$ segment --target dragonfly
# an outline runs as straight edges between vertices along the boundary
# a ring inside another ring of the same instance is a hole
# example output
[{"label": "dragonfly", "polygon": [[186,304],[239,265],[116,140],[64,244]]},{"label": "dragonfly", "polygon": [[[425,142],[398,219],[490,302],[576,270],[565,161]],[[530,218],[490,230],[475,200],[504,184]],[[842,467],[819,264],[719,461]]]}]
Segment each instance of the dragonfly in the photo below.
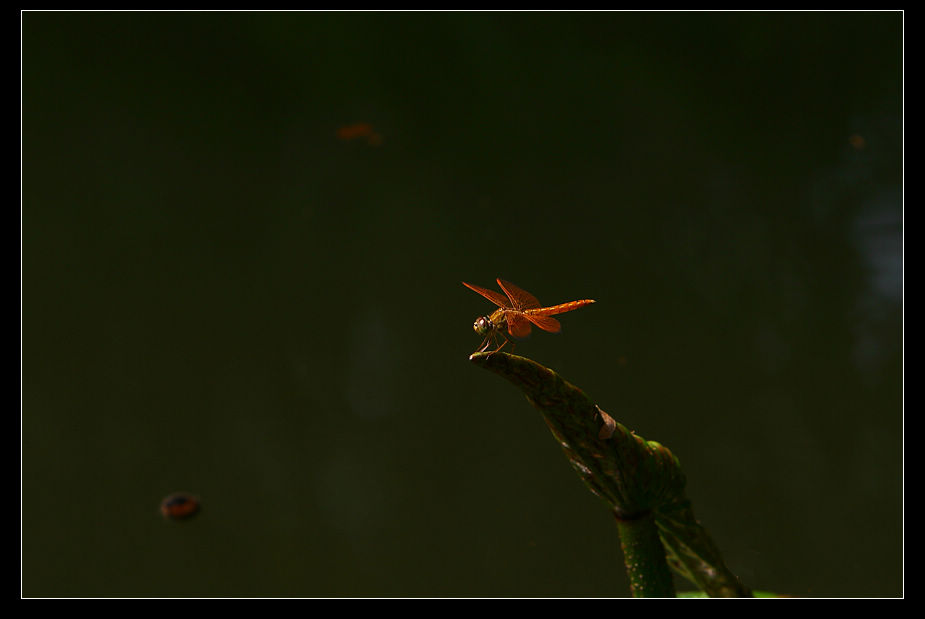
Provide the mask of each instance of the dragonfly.
[{"label": "dragonfly", "polygon": [[[493,344],[498,345],[491,353],[500,351],[510,340],[509,335],[515,338],[523,338],[530,334],[533,325],[547,332],[556,333],[561,331],[561,323],[551,316],[577,309],[596,301],[589,299],[578,300],[547,307],[543,307],[536,297],[513,284],[498,278],[497,282],[504,294],[489,289],[463,282],[465,286],[496,304],[499,308],[489,315],[480,317],[475,321],[473,328],[484,340],[476,352],[484,352]],[[503,342],[497,343],[503,338]]]}]

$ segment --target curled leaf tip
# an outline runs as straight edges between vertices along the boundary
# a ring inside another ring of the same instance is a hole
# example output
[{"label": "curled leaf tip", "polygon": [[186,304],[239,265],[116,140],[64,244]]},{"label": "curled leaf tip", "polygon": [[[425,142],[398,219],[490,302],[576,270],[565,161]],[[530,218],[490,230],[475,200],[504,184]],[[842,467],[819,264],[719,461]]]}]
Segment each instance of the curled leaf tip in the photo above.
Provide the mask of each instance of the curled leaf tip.
[{"label": "curled leaf tip", "polygon": [[599,431],[598,438],[602,440],[606,440],[612,437],[616,429],[616,421],[602,410],[599,406],[595,405],[595,407],[602,420],[603,424]]}]

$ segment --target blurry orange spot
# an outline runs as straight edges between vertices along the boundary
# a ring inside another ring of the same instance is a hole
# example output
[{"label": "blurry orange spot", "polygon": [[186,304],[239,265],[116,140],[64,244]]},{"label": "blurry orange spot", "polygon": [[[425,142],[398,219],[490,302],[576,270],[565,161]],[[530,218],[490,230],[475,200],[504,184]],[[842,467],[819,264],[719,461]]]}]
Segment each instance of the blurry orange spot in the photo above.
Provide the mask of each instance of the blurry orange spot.
[{"label": "blurry orange spot", "polygon": [[368,123],[358,123],[341,127],[337,131],[337,137],[342,140],[353,140],[359,138],[366,138],[369,145],[376,146],[380,145],[383,141],[383,136],[375,131],[372,125]]},{"label": "blurry orange spot", "polygon": [[373,133],[373,129],[372,125],[365,123],[359,123],[340,127],[337,132],[338,138],[345,140],[351,140],[360,137],[367,137]]},{"label": "blurry orange spot", "polygon": [[163,517],[174,520],[184,520],[195,516],[200,510],[200,503],[198,499],[190,494],[181,492],[170,495],[163,500],[160,507]]},{"label": "blurry orange spot", "polygon": [[852,146],[857,150],[862,150],[866,145],[866,141],[864,137],[858,134],[854,134],[849,137],[849,141]]}]

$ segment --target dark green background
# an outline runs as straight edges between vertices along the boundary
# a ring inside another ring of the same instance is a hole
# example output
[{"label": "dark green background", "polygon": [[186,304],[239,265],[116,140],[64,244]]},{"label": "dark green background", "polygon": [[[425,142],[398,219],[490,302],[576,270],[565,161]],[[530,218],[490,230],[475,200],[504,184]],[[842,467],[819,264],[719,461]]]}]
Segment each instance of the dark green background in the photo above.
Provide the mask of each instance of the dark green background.
[{"label": "dark green background", "polygon": [[[470,325],[492,305],[459,284],[509,279],[551,304],[590,296],[599,303],[563,317],[563,335],[536,333],[516,350],[562,373],[626,426],[673,449],[689,478],[688,495],[731,567],[750,587],[803,596],[895,596],[903,594],[902,175],[902,13],[31,13],[23,13],[22,398],[22,594],[28,596],[623,596],[629,594],[616,529],[606,507],[581,484],[537,413],[512,386],[466,361],[479,342]],[[165,522],[157,512],[161,497],[182,489],[202,496],[203,513],[188,523]],[[379,147],[336,139],[338,126],[371,122],[386,139]]]}]

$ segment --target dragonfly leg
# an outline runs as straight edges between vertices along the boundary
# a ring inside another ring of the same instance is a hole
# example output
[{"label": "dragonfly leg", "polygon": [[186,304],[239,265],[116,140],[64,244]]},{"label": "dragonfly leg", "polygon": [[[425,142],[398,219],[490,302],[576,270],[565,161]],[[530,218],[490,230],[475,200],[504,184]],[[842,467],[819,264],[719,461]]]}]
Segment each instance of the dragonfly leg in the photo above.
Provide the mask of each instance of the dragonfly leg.
[{"label": "dragonfly leg", "polygon": [[[499,332],[499,334],[503,337],[504,341],[491,353],[493,354],[500,351],[507,343],[511,341],[503,332]],[[512,345],[512,351],[513,349],[513,343]]]}]

